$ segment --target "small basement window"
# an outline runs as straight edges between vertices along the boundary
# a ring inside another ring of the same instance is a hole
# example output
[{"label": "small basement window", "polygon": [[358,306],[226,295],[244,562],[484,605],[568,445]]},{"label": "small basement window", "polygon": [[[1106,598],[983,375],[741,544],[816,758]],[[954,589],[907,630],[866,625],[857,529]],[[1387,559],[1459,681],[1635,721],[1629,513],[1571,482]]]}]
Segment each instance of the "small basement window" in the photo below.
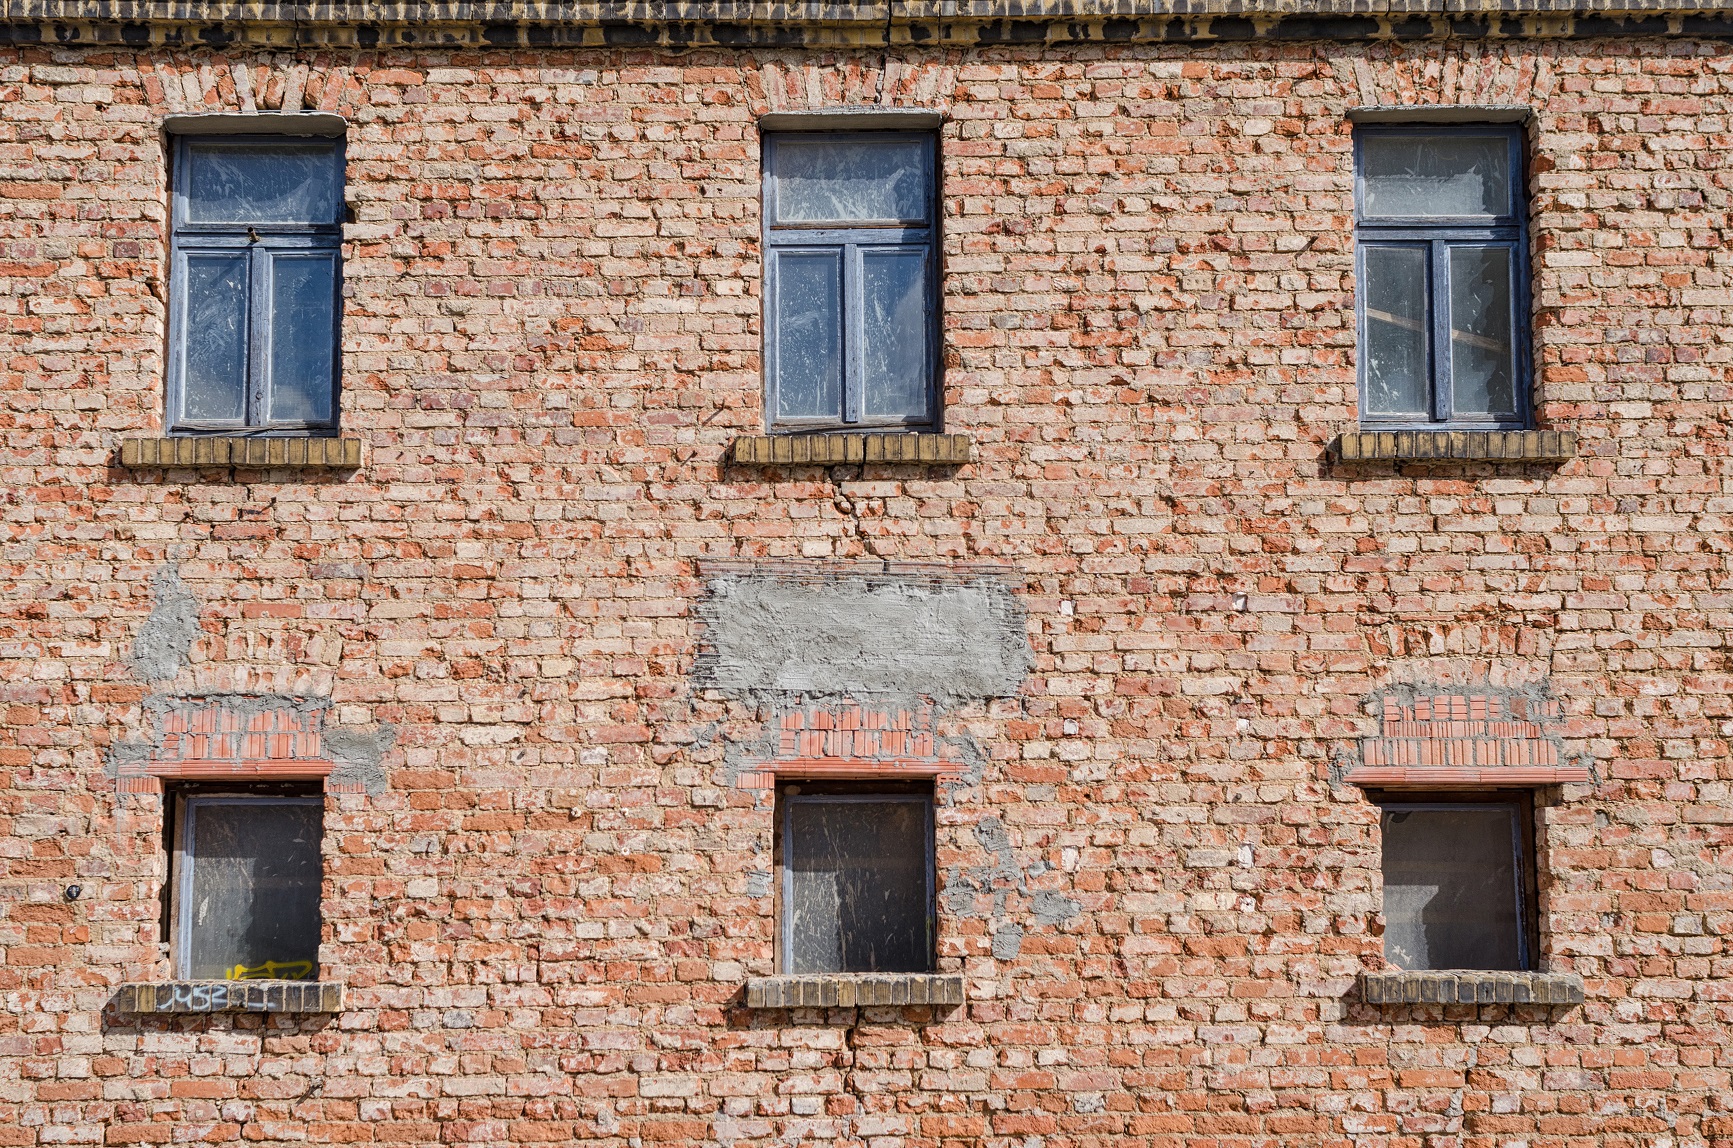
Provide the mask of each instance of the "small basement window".
[{"label": "small basement window", "polygon": [[1528,970],[1534,968],[1534,884],[1531,843],[1532,801],[1528,793],[1440,794],[1436,800],[1407,795],[1380,801],[1385,924],[1384,945],[1386,962],[1402,970]]},{"label": "small basement window", "polygon": [[933,964],[934,897],[932,792],[930,786],[888,789],[809,784],[782,787],[777,856],[781,869],[781,971],[785,973],[930,972]]},{"label": "small basement window", "polygon": [[323,798],[315,794],[287,792],[280,786],[218,792],[191,788],[174,794],[169,832],[172,849],[169,915],[176,978],[183,980],[317,979],[321,924]]}]

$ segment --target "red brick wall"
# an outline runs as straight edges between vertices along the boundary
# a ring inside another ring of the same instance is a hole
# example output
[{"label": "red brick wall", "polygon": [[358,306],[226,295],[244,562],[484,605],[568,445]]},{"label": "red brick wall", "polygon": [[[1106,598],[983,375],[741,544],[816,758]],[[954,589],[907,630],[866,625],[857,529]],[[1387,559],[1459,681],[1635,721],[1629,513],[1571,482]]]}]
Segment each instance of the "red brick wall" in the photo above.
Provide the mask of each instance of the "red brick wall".
[{"label": "red brick wall", "polygon": [[[886,101],[943,109],[946,429],[973,436],[978,462],[959,469],[742,470],[721,464],[731,437],[760,429],[757,114],[874,98],[880,54],[165,52],[0,49],[0,415],[6,429],[0,597],[0,1145],[203,1142],[1018,1145],[1728,1146],[1733,1143],[1733,775],[1728,654],[1729,145],[1733,48],[1655,40],[1436,45],[1266,44],[922,52],[891,60]],[[732,782],[730,761],[767,736],[751,706],[691,687],[699,558],[986,560],[1022,570],[1036,667],[1019,697],[953,712],[936,733],[979,746],[980,780],[952,788],[940,812],[940,866],[980,888],[974,910],[941,914],[941,959],[969,975],[970,1004],[952,1014],[752,1014],[739,1007],[742,978],[772,969],[769,800]],[[117,441],[161,430],[166,113],[287,103],[350,116],[344,425],[367,440],[359,471],[255,476],[120,471]],[[1397,102],[1530,104],[1539,411],[1582,437],[1582,456],[1559,467],[1341,467],[1324,446],[1354,420],[1349,106]],[[396,725],[385,790],[329,798],[325,968],[351,1004],[336,1018],[138,1020],[102,1010],[121,981],[167,975],[159,950],[160,797],[116,791],[116,748],[152,738],[149,698],[244,692],[331,700],[324,727]],[[1359,788],[1331,781],[1380,727],[1379,690],[1539,689],[1561,700],[1560,745],[1597,780],[1542,792],[1542,952],[1588,984],[1581,1008],[1369,1008],[1353,999],[1354,974],[1379,967],[1376,815]],[[167,561],[199,603],[202,635],[174,680],[141,682],[125,659]],[[995,921],[1023,929],[1015,958],[994,957]],[[1048,893],[1082,909],[1056,925],[1033,908]]]}]

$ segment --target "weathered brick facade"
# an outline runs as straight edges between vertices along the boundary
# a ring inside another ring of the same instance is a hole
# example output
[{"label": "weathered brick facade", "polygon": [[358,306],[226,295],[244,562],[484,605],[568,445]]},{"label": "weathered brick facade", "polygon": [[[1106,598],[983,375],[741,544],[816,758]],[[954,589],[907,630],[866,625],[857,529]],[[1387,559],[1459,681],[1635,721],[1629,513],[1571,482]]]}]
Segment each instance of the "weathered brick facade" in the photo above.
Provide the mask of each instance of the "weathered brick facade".
[{"label": "weathered brick facade", "polygon": [[[1733,42],[1709,36],[1726,14],[1604,15],[1594,27],[1433,21],[1409,39],[1155,36],[1135,20],[930,26],[868,13],[801,44],[796,23],[759,26],[754,47],[713,46],[723,30],[661,27],[493,27],[448,11],[464,42],[422,47],[353,26],[229,25],[204,48],[194,24],[27,21],[19,5],[0,53],[0,414],[6,429],[0,605],[0,1144],[757,1145],[1728,1148],[1733,1142],[1733,438]],[[970,463],[767,466],[732,461],[734,440],[762,433],[759,115],[855,103],[942,111],[944,431],[969,437]],[[1528,107],[1537,426],[1578,436],[1564,462],[1343,462],[1330,445],[1356,425],[1350,108],[1394,104]],[[123,467],[120,443],[163,434],[168,115],[303,107],[348,119],[342,415],[359,467]],[[1590,780],[1536,788],[1541,969],[1581,976],[1583,1003],[1368,1004],[1356,977],[1382,969],[1378,813],[1348,776],[1373,743],[1516,736],[1524,764],[1584,768]],[[749,1010],[743,984],[774,971],[770,790],[780,759],[888,757],[938,773],[939,970],[966,975],[965,1005]],[[326,776],[323,980],[343,986],[340,1012],[158,1016],[121,1010],[120,985],[164,980],[162,781],[191,760],[260,776]],[[730,678],[714,623],[719,586],[979,598],[1027,641],[941,699]]]}]

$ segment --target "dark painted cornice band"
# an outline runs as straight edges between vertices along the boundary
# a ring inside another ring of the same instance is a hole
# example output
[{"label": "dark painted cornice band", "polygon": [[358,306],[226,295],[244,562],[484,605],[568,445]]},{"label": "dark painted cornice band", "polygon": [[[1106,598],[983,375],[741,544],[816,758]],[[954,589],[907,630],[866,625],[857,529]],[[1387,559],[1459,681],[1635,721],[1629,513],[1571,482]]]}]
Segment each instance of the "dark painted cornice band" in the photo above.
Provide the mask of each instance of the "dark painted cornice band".
[{"label": "dark painted cornice band", "polygon": [[730,48],[1032,45],[1091,43],[1201,43],[1242,40],[1387,40],[1630,37],[1733,37],[1733,4],[1723,0],[1237,0],[669,0],[360,0],[350,3],[246,2],[242,0],[0,0],[0,42],[76,45],[295,46]]}]

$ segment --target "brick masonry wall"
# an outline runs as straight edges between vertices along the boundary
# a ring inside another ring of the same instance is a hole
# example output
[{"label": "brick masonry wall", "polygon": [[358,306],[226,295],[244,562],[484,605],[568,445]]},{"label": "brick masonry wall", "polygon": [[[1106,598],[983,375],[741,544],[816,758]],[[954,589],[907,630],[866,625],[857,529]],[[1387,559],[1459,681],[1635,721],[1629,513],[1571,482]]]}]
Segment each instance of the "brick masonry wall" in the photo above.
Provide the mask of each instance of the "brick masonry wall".
[{"label": "brick masonry wall", "polygon": [[[1727,1146],[1733,1143],[1733,764],[1729,760],[1729,153],[1733,47],[1660,39],[1531,43],[1149,45],[896,53],[354,52],[0,49],[0,417],[6,429],[0,564],[0,1144],[220,1143],[1141,1146]],[[946,788],[939,816],[942,966],[967,973],[969,1004],[954,1011],[747,1012],[742,979],[772,970],[769,800],[732,780],[745,753],[779,734],[750,703],[692,686],[703,558],[976,561],[1018,568],[1036,667],[1016,698],[961,707],[934,732],[977,748],[978,773]],[[883,466],[773,471],[723,463],[731,438],[760,430],[757,114],[875,99],[944,110],[946,429],[973,436],[977,462],[945,472]],[[1532,105],[1535,332],[1542,420],[1581,435],[1581,456],[1560,466],[1344,466],[1324,449],[1354,418],[1349,106],[1404,102]],[[128,472],[113,463],[119,439],[161,430],[166,113],[287,105],[350,116],[343,422],[366,441],[356,472]],[[131,1018],[104,1008],[121,982],[167,975],[158,940],[162,798],[115,783],[158,737],[162,698],[322,698],[324,748],[363,740],[386,785],[328,798],[325,970],[347,993],[336,1017]],[[1339,773],[1379,729],[1387,690],[1556,697],[1559,745],[1596,780],[1542,792],[1538,846],[1545,959],[1587,982],[1583,1006],[1365,1006],[1353,978],[1381,966],[1376,810]],[[191,641],[132,657],[142,628],[169,636]]]}]

